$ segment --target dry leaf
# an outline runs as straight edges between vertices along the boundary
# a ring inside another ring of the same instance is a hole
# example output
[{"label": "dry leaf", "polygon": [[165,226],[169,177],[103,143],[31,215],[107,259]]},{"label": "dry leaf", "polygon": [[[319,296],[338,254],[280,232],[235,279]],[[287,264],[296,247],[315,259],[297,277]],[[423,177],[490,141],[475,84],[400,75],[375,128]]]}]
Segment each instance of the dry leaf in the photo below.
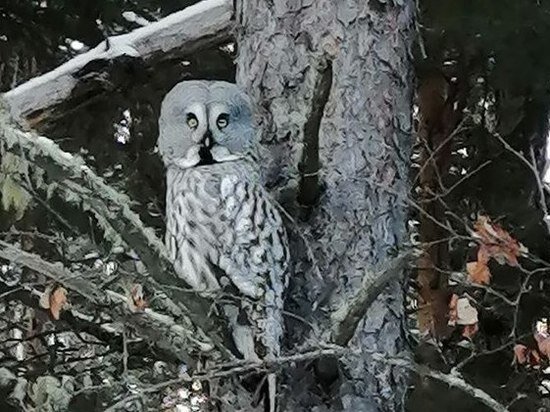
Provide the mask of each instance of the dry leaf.
[{"label": "dry leaf", "polygon": [[522,344],[516,344],[513,349],[514,353],[512,364],[517,364],[521,365],[525,364],[535,367],[540,365],[541,359],[539,354],[536,350],[528,348],[528,347]]},{"label": "dry leaf", "polygon": [[64,308],[67,303],[67,291],[62,287],[57,287],[50,295],[49,301],[49,305],[50,311],[54,319],[58,320],[60,316],[60,313]]},{"label": "dry leaf", "polygon": [[452,294],[449,306],[449,318],[448,325],[451,326],[459,325],[463,326],[462,335],[467,338],[472,338],[478,330],[478,312],[476,308],[471,305],[470,300],[466,297],[459,297],[455,294]]},{"label": "dry leaf", "polygon": [[487,264],[479,261],[475,261],[473,262],[468,262],[466,266],[467,272],[469,276],[469,280],[473,283],[482,284],[489,284],[490,282],[491,274]]},{"label": "dry leaf", "polygon": [[549,335],[545,333],[536,333],[535,332],[534,337],[538,345],[538,348],[541,354],[547,356],[545,357],[550,358],[550,335]]},{"label": "dry leaf", "polygon": [[457,299],[457,308],[456,306],[457,318],[456,323],[459,325],[472,325],[477,324],[478,320],[478,312],[476,308],[472,306],[469,299],[465,297]]},{"label": "dry leaf", "polygon": [[44,309],[49,309],[50,307],[50,297],[53,289],[53,285],[49,285],[45,290],[40,297],[39,302],[39,306]]},{"label": "dry leaf", "polygon": [[491,258],[495,259],[500,264],[506,263],[511,266],[518,266],[518,262],[517,258],[526,250],[522,245],[500,226],[491,222],[487,216],[480,215],[474,225],[474,236],[480,240],[480,244],[477,255],[477,261],[467,263],[467,271],[471,282],[481,284],[489,284],[491,278],[491,274],[487,264]]},{"label": "dry leaf", "polygon": [[465,325],[462,332],[462,336],[466,338],[470,339],[476,334],[479,329],[478,327],[478,323],[476,322],[475,324],[467,325]]},{"label": "dry leaf", "polygon": [[513,352],[514,350],[514,355],[512,364],[516,363],[521,365],[526,363],[528,359],[528,353],[529,349],[524,345],[520,344],[516,344],[514,347]]},{"label": "dry leaf", "polygon": [[143,288],[141,284],[136,284],[132,286],[130,291],[129,308],[133,312],[143,311],[147,307],[147,303],[144,297],[144,293]]},{"label": "dry leaf", "polygon": [[518,262],[517,258],[521,255],[522,245],[500,226],[491,222],[487,216],[480,215],[474,225],[475,232],[474,235],[480,239],[482,249],[483,247],[488,256],[494,258],[501,264],[506,263],[511,266],[517,266]]},{"label": "dry leaf", "polygon": [[541,362],[541,359],[539,354],[538,351],[534,350],[535,349],[530,349],[528,353],[529,364],[532,366],[539,366]]},{"label": "dry leaf", "polygon": [[451,326],[455,326],[458,317],[457,310],[457,305],[459,297],[455,294],[453,294],[450,301],[449,306],[449,316],[448,325]]}]

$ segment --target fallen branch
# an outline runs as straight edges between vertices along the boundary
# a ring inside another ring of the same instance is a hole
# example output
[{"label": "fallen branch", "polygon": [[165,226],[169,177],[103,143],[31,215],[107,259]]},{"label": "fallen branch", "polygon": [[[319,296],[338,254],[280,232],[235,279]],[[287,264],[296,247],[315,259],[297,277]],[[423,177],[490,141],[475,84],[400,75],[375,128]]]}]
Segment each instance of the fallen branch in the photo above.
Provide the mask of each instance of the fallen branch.
[{"label": "fallen branch", "polygon": [[[220,43],[229,39],[232,26],[233,5],[231,0],[204,0],[183,10],[172,14],[156,22],[126,34],[111,37],[93,49],[70,60],[52,71],[30,80],[3,95],[10,106],[12,116],[18,120],[28,119],[31,124],[39,121],[46,111],[50,111],[57,105],[73,96],[79,82],[88,81],[99,68],[109,71],[109,64],[117,59],[124,58],[146,60],[162,53],[162,59],[182,56],[202,47]],[[102,76],[101,81],[104,84],[109,82],[109,78]]]}]

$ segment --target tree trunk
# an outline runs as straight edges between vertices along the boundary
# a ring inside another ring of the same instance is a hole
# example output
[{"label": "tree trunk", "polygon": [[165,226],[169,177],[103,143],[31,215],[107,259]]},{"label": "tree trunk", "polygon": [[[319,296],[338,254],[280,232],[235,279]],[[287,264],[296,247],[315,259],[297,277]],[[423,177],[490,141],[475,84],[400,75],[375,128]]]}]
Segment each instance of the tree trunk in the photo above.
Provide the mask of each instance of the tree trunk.
[{"label": "tree trunk", "polygon": [[[295,225],[308,241],[314,256],[312,260],[305,251],[298,250],[289,304],[299,308],[300,315],[315,320],[322,330],[330,329],[329,317],[321,315],[343,304],[359,286],[366,271],[387,261],[396,250],[405,247],[407,213],[405,202],[409,190],[408,171],[411,143],[411,102],[413,90],[410,49],[413,36],[414,3],[410,0],[380,1],[338,0],[314,2],[310,0],[241,1],[236,12],[243,29],[238,35],[237,82],[247,90],[258,108],[263,142],[269,153],[266,157],[268,186],[276,188],[285,206],[298,221]],[[364,354],[359,360],[355,357],[344,359],[341,365],[343,372],[337,396],[331,395],[331,410],[340,409],[352,411],[397,410],[402,409],[407,377],[406,371],[377,363]],[[369,309],[350,343],[353,347],[380,351],[392,355],[405,350],[403,289],[405,278],[400,281],[393,281]],[[328,85],[321,79],[332,65],[332,84],[318,133],[314,137],[308,125],[324,92],[314,89]],[[295,199],[309,198],[297,192],[306,189],[315,194],[318,180],[320,193],[313,208],[293,208],[288,193]],[[287,398],[287,410],[305,410],[306,398],[312,399],[301,386]],[[319,268],[322,279],[315,275],[315,263]],[[318,155],[319,173],[313,170]],[[306,180],[313,175],[319,179]]]}]

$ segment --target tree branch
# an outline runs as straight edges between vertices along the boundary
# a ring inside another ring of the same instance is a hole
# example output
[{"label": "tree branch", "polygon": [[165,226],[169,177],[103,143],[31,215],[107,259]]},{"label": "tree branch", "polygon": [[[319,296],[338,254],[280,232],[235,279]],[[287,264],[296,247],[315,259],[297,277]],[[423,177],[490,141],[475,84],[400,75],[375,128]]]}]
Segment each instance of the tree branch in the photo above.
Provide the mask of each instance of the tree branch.
[{"label": "tree branch", "polygon": [[332,84],[332,62],[328,59],[319,70],[317,74],[318,77],[314,86],[311,102],[311,111],[304,126],[304,145],[302,153],[302,157],[299,166],[300,174],[300,178],[297,198],[298,204],[307,210],[313,206],[317,201],[319,193],[319,171],[320,167],[319,156],[319,138],[320,124],[323,117],[325,105],[328,101]]},{"label": "tree branch", "polygon": [[[52,71],[30,80],[3,95],[10,106],[13,117],[20,121],[25,118],[32,124],[40,121],[46,113],[65,100],[77,97],[75,92],[80,82],[93,80],[93,74],[99,67],[102,71],[113,71],[109,64],[118,59],[133,59],[144,61],[162,54],[161,59],[181,56],[199,48],[229,40],[232,27],[233,5],[231,0],[204,0],[196,4],[166,17],[159,21],[125,34],[111,37],[93,49],[70,60]],[[102,76],[101,82],[104,86],[109,79]]]},{"label": "tree branch", "polygon": [[[201,352],[205,351],[205,344],[199,341],[192,331],[188,331],[176,323],[172,317],[158,313],[150,309],[146,309],[140,313],[130,313],[126,296],[114,292],[99,290],[90,279],[86,279],[79,273],[70,271],[60,263],[53,263],[43,260],[40,256],[24,251],[13,245],[0,240],[0,258],[16,263],[43,275],[49,279],[62,285],[68,290],[83,297],[96,308],[109,308],[109,315],[116,321],[137,331],[141,337],[152,343],[166,353],[173,359],[184,360],[188,365],[193,366],[194,362],[189,355],[190,351]],[[92,328],[93,323],[87,322],[87,331],[102,340],[106,332],[98,333],[101,329],[100,324]],[[83,322],[75,315],[64,315],[64,319],[70,321],[73,325],[77,322]],[[28,298],[24,301],[28,303]]]},{"label": "tree branch", "polygon": [[364,275],[360,289],[356,293],[347,304],[342,305],[332,316],[332,341],[336,344],[345,347],[353,336],[358,325],[361,320],[365,315],[368,309],[389,282],[398,278],[402,273],[405,265],[413,255],[412,250],[401,254],[387,262],[384,268],[376,273],[368,272]]},{"label": "tree branch", "polygon": [[496,412],[504,412],[508,409],[484,391],[468,383],[459,374],[446,374],[416,363],[404,357],[390,356],[384,353],[362,349],[354,350],[333,345],[322,347],[309,348],[297,353],[279,357],[272,360],[264,360],[259,362],[239,361],[213,365],[203,372],[166,381],[142,388],[138,394],[131,395],[111,406],[108,410],[114,411],[132,399],[148,394],[158,392],[167,387],[185,382],[191,382],[195,380],[209,380],[241,375],[251,372],[263,371],[267,372],[276,370],[285,365],[314,360],[328,356],[340,357],[346,355],[360,356],[366,354],[372,357],[375,361],[397,367],[401,367],[416,373],[424,377],[428,377],[444,383],[463,392],[476,399]]}]

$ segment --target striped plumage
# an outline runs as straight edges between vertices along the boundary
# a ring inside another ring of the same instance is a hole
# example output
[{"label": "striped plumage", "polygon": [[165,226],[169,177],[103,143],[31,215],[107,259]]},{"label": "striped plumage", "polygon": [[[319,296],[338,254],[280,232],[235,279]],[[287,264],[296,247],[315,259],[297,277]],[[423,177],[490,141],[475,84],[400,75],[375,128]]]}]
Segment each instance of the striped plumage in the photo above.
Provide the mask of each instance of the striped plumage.
[{"label": "striped plumage", "polygon": [[[195,289],[214,295],[231,327],[234,344],[245,359],[256,360],[279,356],[283,331],[283,295],[288,282],[289,253],[287,237],[280,214],[261,183],[260,167],[253,157],[256,135],[252,120],[252,113],[248,99],[235,85],[223,82],[186,81],[176,85],[163,101],[159,123],[159,149],[167,169],[166,224],[166,242],[176,273]],[[275,379],[271,373],[268,377],[270,410],[274,411]]]},{"label": "striped plumage", "polygon": [[[232,313],[231,325],[238,325],[244,321],[250,322],[255,332],[255,339],[261,346],[255,349],[260,358],[269,353],[278,355],[282,329],[283,292],[287,282],[288,249],[286,234],[280,215],[265,191],[258,183],[257,175],[251,166],[242,160],[240,161],[208,165],[183,170],[176,167],[169,167],[167,173],[166,222],[166,243],[177,273],[197,290],[224,291],[223,301],[234,301],[233,305],[225,304],[223,309]],[[248,349],[237,344],[237,348],[242,352]],[[243,312],[238,316],[240,308]]]}]

